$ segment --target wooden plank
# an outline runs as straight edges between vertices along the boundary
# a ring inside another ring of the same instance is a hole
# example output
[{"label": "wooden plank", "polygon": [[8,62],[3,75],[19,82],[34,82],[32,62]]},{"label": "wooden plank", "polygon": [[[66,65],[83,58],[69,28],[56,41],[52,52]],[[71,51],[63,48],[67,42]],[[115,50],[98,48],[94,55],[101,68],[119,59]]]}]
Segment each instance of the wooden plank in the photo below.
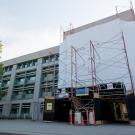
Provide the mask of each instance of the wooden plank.
[{"label": "wooden plank", "polygon": [[135,120],[130,120],[129,123],[131,125],[135,125]]},{"label": "wooden plank", "polygon": [[109,122],[110,121],[102,120],[98,120],[97,122],[96,120],[96,125],[108,124]]},{"label": "wooden plank", "polygon": [[99,98],[99,94],[98,93],[94,93],[94,98]]}]

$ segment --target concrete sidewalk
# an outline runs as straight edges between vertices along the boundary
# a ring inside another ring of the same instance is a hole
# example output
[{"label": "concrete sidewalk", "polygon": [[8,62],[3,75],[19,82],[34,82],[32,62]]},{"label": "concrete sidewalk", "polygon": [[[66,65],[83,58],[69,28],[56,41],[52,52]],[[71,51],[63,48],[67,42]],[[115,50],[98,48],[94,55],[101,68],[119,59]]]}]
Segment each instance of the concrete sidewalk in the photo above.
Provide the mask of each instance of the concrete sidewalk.
[{"label": "concrete sidewalk", "polygon": [[[54,122],[48,123],[35,121],[25,120],[0,120],[0,133],[11,133],[31,135],[135,135],[135,126],[126,125],[114,124],[114,125],[112,124],[96,126],[77,126],[71,125],[73,126],[68,125],[68,123],[58,123]],[[1,135],[3,134],[0,134]]]},{"label": "concrete sidewalk", "polygon": [[[20,135],[20,134],[15,134],[15,133],[0,133],[0,135]],[[26,135],[25,133],[24,135]],[[21,135],[23,135],[21,134]]]}]

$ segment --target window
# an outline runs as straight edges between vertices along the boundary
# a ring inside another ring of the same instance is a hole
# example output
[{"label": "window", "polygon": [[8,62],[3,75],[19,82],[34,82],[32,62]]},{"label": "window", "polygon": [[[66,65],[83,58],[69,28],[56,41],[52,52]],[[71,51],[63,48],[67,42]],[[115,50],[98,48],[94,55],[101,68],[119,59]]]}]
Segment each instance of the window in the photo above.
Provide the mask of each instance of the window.
[{"label": "window", "polygon": [[20,83],[24,83],[25,79],[23,78],[22,77],[19,81]]},{"label": "window", "polygon": [[[21,114],[30,114],[30,103],[23,103],[22,106]],[[24,115],[24,117],[25,117],[25,116]]]},{"label": "window", "polygon": [[31,77],[30,76],[30,81],[35,81],[35,76]]},{"label": "window", "polygon": [[10,66],[4,67],[4,72],[8,72],[11,71],[13,66],[12,65]]},{"label": "window", "polygon": [[9,87],[10,81],[11,80],[5,80],[7,81],[3,81],[2,86],[5,87]]},{"label": "window", "polygon": [[0,115],[2,115],[3,107],[3,105],[0,105]]},{"label": "window", "polygon": [[49,73],[48,75],[47,73],[47,80],[53,80],[54,78],[54,77],[53,73]]},{"label": "window", "polygon": [[20,72],[16,74],[16,77],[21,76],[25,76],[25,72]]},{"label": "window", "polygon": [[10,83],[10,82],[8,79],[7,84],[8,87]]},{"label": "window", "polygon": [[42,76],[42,82],[46,81],[46,73],[43,73]]},{"label": "window", "polygon": [[21,69],[25,68],[25,63],[22,63],[21,65]]},{"label": "window", "polygon": [[26,75],[31,74],[36,74],[36,70],[28,70],[26,73],[28,74]]},{"label": "window", "polygon": [[53,87],[49,86],[50,87],[46,87],[45,90],[45,95],[48,96],[53,96]]},{"label": "window", "polygon": [[19,112],[19,104],[12,104],[11,109],[11,114],[18,114]]},{"label": "window", "polygon": [[25,80],[25,78],[20,78],[16,79],[16,84],[24,84]]},{"label": "window", "polygon": [[4,75],[3,78],[3,80],[10,80],[11,76],[12,75]]},{"label": "window", "polygon": [[49,55],[51,56],[47,56],[43,58],[43,63],[46,63],[58,61],[59,55]]},{"label": "window", "polygon": [[35,66],[37,62],[37,58],[36,60],[27,61],[27,62],[20,63],[17,65],[17,69],[20,69],[30,67]]},{"label": "window", "polygon": [[12,98],[13,100],[17,100],[22,99],[22,91],[13,91]]},{"label": "window", "polygon": [[54,62],[55,60],[55,56],[53,55],[54,56],[50,56],[50,62]]},{"label": "window", "polygon": [[36,66],[37,62],[37,60],[33,60],[33,66]]},{"label": "window", "polygon": [[40,91],[40,95],[39,96],[40,98],[44,98],[45,96],[45,88],[41,88]]},{"label": "window", "polygon": [[31,76],[27,77],[27,83],[31,83],[35,82],[35,76]]},{"label": "window", "polygon": [[27,68],[28,66],[27,62],[24,67]]},{"label": "window", "polygon": [[34,89],[28,89],[24,91],[23,98],[26,99],[32,99],[33,97]]},{"label": "window", "polygon": [[43,63],[48,63],[49,61],[49,57],[48,56],[43,59]]},{"label": "window", "polygon": [[28,89],[30,90],[25,90],[25,94],[33,94],[34,93],[34,89]]},{"label": "window", "polygon": [[58,71],[56,71],[55,74],[55,78],[57,81],[58,77]]},{"label": "window", "polygon": [[56,55],[56,59],[54,60],[58,61],[59,59],[59,55]]},{"label": "window", "polygon": [[44,109],[44,102],[41,102],[40,105],[40,112],[43,113]]}]

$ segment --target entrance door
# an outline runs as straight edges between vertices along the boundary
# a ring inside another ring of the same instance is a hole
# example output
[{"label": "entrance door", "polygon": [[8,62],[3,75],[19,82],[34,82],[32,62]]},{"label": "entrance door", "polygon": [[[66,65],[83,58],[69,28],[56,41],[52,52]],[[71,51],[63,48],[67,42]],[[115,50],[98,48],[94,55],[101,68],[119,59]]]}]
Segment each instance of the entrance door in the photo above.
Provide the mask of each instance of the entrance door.
[{"label": "entrance door", "polygon": [[69,118],[69,111],[71,107],[71,101],[63,99],[56,99],[55,106],[55,120],[58,121],[68,122]]},{"label": "entrance door", "polygon": [[124,103],[118,102],[120,103],[114,103],[114,108],[115,120],[118,121],[128,121],[128,114],[126,104]]},{"label": "entrance door", "polygon": [[121,113],[120,104],[118,103],[114,103],[114,112],[116,122],[117,120],[121,120]]}]

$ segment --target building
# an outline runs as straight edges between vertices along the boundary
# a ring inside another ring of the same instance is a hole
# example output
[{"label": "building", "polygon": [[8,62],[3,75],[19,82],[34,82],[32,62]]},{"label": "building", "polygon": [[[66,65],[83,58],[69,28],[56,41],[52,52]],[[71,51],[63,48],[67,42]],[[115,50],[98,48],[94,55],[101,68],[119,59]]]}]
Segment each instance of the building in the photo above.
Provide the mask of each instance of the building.
[{"label": "building", "polygon": [[76,117],[79,117],[79,122],[81,122],[81,114],[86,121],[90,121],[87,119],[92,116],[95,121],[93,124],[101,123],[104,121],[109,121],[113,122],[134,120],[134,114],[130,115],[129,116],[130,112],[135,112],[131,106],[131,102],[127,104],[128,98],[126,95],[126,91],[131,91],[131,89],[134,94],[135,72],[135,62],[134,64],[135,54],[133,49],[134,47],[135,39],[133,35],[135,34],[135,16],[133,8],[120,13],[117,13],[113,15],[91,23],[75,28],[68,30],[63,33],[64,39],[60,46],[59,53],[60,56],[59,61],[59,76],[58,87],[64,90],[70,87],[71,99],[73,105],[72,109],[74,113],[73,118],[75,115],[74,124],[76,121]]},{"label": "building", "polygon": [[[134,60],[135,56],[133,47],[135,40],[133,36],[135,32],[134,28],[135,24],[135,16],[132,9],[123,12],[77,28],[64,32],[63,42],[58,46],[23,56],[3,62],[4,66],[4,70],[1,87],[2,91],[2,95],[0,103],[0,113],[2,117],[19,118],[30,118],[34,120],[42,120],[44,115],[44,120],[49,120],[68,121],[69,111],[74,111],[73,116],[79,116],[81,122],[81,114],[85,119],[85,121],[89,122],[89,117],[93,119],[92,124],[101,123],[104,121],[126,121],[130,120],[128,117],[128,113],[126,101],[126,90],[132,90],[132,96],[133,94],[133,82],[130,70],[130,67],[126,66],[131,63],[131,70],[134,71]],[[129,63],[127,63],[128,59],[126,51],[129,55]],[[127,50],[124,46],[125,41],[127,45]],[[114,44],[116,48],[112,48]],[[109,108],[107,112],[105,109]]]},{"label": "building", "polygon": [[[127,81],[128,82],[127,89],[131,90],[130,82],[129,77],[130,76],[125,77],[125,75],[121,80],[121,76],[122,76],[128,72],[128,68],[123,64],[121,63],[126,63],[125,58],[124,60],[125,54],[119,54],[125,49],[123,45],[122,33],[122,31],[125,39],[126,47],[126,48],[129,60],[130,67],[132,71],[134,80],[135,80],[135,65],[134,61],[135,57],[134,50],[133,51],[135,39],[133,35],[135,34],[135,29],[134,31],[135,23],[135,15],[133,9],[130,9],[123,12],[114,14],[115,15],[110,16],[94,22],[92,23],[86,24],[81,26],[64,32],[64,39],[60,46],[60,57],[59,68],[61,72],[59,74],[59,88],[73,87],[78,86],[78,87],[83,86],[89,86],[93,85],[91,80],[92,76],[89,74],[93,73],[92,69],[91,69],[90,52],[92,49],[90,51],[90,47],[93,43],[94,46],[95,60],[94,62],[96,67],[96,73],[98,82],[112,82],[117,79],[114,78],[120,78],[119,81],[124,81],[126,85]],[[124,66],[125,70],[120,68]],[[72,63],[71,61],[72,58]]]},{"label": "building", "polygon": [[4,71],[3,74],[1,85],[2,96],[0,100],[0,114],[2,117],[19,118],[31,118],[34,120],[38,120],[36,119],[42,120],[44,107],[44,101],[45,91],[46,89],[46,94],[50,96],[54,96],[56,89],[57,91],[58,77],[58,70],[59,64],[58,66],[59,52],[59,46],[43,50],[16,58],[9,60],[3,62]]}]

